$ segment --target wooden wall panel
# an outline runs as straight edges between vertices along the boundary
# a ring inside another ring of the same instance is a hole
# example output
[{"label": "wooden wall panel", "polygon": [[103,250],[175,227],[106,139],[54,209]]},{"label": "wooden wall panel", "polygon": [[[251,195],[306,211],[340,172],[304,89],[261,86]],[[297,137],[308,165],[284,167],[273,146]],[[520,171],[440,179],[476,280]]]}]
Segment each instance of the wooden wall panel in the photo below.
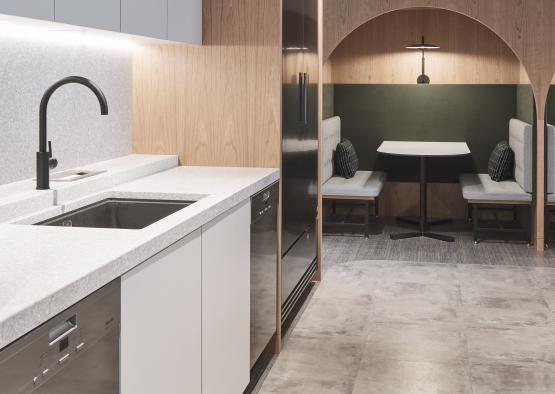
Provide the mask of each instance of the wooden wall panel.
[{"label": "wooden wall panel", "polygon": [[520,62],[509,47],[494,33],[486,27],[463,15],[443,10],[405,10],[383,15],[371,20],[357,29],[343,40],[330,56],[327,62],[332,83],[414,84],[417,76],[421,74],[421,52],[406,50],[404,46],[419,42],[423,33],[427,41],[439,45],[441,49],[426,52],[426,72],[435,84],[519,84],[521,77],[521,69]]},{"label": "wooden wall panel", "polygon": [[182,165],[248,166],[255,167],[279,167],[280,147],[281,85],[281,41],[279,0],[204,0],[204,40],[206,45],[200,46],[164,43],[142,44],[135,50],[134,65],[134,151],[142,153],[178,153]]},{"label": "wooden wall panel", "polygon": [[[410,182],[387,182],[380,197],[379,210],[379,215],[383,217],[418,217],[419,213],[419,184]],[[459,184],[451,183],[428,183],[428,216],[431,218],[445,218],[462,219],[466,218],[466,204],[463,198]]]}]

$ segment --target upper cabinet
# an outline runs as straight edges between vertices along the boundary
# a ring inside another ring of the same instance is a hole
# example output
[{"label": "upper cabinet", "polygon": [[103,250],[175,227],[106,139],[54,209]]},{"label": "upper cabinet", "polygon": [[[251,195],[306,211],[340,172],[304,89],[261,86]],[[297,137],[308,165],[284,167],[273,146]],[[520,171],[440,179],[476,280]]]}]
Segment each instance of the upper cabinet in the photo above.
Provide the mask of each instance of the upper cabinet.
[{"label": "upper cabinet", "polygon": [[[167,39],[168,13],[168,0],[121,0],[121,31],[125,33],[140,35],[157,38]],[[187,0],[180,0],[186,2]]]},{"label": "upper cabinet", "polygon": [[6,14],[26,17],[112,31],[202,45],[202,0],[46,0],[0,0],[0,14]]},{"label": "upper cabinet", "polygon": [[87,0],[56,0],[55,15],[55,21],[70,24],[119,32],[121,30],[120,21],[120,0],[97,0],[93,1]]},{"label": "upper cabinet", "polygon": [[0,0],[0,13],[19,16],[52,21],[54,20],[54,0]]},{"label": "upper cabinet", "polygon": [[175,41],[186,42],[201,45],[202,43],[202,18],[203,14],[202,9],[202,0],[168,0],[168,39]]}]

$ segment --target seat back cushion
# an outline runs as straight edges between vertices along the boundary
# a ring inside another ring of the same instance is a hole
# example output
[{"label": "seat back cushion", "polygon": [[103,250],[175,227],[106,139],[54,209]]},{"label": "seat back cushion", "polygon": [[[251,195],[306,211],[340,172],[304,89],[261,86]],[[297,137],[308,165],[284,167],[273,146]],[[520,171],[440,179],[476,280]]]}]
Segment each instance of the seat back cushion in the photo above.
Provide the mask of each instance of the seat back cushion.
[{"label": "seat back cushion", "polygon": [[347,179],[353,178],[359,168],[359,161],[358,156],[354,147],[351,142],[347,139],[343,139],[337,146],[334,159],[335,171],[337,174]]},{"label": "seat back cushion", "polygon": [[497,182],[512,179],[514,168],[514,154],[507,141],[501,141],[495,147],[490,156],[488,164],[488,174],[492,180]]},{"label": "seat back cushion", "polygon": [[547,193],[551,194],[555,193],[555,126],[547,123],[547,175],[546,173],[547,181]]},{"label": "seat back cushion", "polygon": [[323,134],[322,171],[323,183],[327,182],[334,174],[334,152],[341,139],[341,121],[340,117],[334,117],[323,120]]},{"label": "seat back cushion", "polygon": [[514,152],[515,161],[514,176],[516,181],[522,189],[528,193],[532,193],[533,175],[533,143],[532,126],[529,124],[516,119],[511,119],[509,126],[509,142],[510,146]]}]

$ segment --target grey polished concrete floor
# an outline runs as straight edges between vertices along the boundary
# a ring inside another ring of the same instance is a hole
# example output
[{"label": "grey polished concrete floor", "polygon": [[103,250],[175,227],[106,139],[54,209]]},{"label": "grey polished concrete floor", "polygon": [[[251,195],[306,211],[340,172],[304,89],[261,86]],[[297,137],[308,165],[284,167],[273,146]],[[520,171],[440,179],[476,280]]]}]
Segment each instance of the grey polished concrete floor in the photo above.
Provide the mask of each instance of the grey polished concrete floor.
[{"label": "grey polished concrete floor", "polygon": [[447,393],[555,393],[555,267],[551,253],[539,255],[524,245],[456,243],[446,244],[421,239],[392,243],[384,235],[381,241],[356,237],[326,237],[324,241],[324,264],[327,269],[322,283],[315,289],[302,314],[286,338],[283,351],[276,360],[259,389],[259,393]]}]

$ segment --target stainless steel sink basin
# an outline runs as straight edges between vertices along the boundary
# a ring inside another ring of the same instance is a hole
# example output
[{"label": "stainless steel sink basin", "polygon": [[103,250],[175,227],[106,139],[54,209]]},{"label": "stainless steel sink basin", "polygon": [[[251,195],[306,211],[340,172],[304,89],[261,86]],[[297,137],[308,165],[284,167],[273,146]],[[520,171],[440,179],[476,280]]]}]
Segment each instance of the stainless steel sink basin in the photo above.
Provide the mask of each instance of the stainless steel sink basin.
[{"label": "stainless steel sink basin", "polygon": [[36,224],[36,225],[78,227],[106,228],[117,229],[142,229],[194,203],[193,201],[146,200],[138,199],[123,199],[109,198],[61,215]]}]

